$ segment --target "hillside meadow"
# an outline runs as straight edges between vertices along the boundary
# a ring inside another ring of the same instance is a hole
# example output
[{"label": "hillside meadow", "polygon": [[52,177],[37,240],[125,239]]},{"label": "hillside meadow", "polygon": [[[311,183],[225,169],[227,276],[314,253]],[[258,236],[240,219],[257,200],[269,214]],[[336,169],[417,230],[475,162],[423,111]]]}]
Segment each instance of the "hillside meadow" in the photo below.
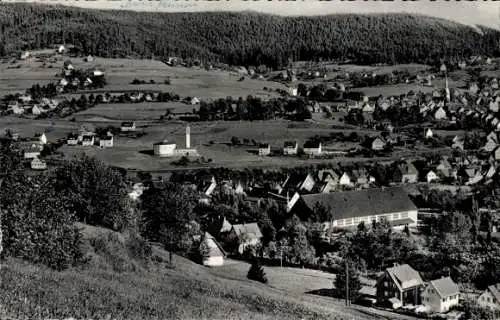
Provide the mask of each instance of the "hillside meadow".
[{"label": "hillside meadow", "polygon": [[[0,319],[74,318],[113,319],[282,319],[327,319],[331,320],[350,319],[387,319],[396,318],[388,313],[358,306],[345,307],[342,300],[305,294],[309,288],[332,288],[332,275],[317,271],[274,267],[266,267],[272,284],[268,285],[248,280],[245,276],[248,264],[230,261],[219,270],[204,267],[179,256],[173,256],[173,267],[168,264],[168,252],[153,246],[153,259],[149,262],[141,260],[131,254],[126,248],[127,235],[100,228],[79,224],[82,229],[83,245],[90,260],[85,265],[59,272],[40,266],[14,259],[3,261],[0,291],[10,293],[3,296],[0,312]],[[293,286],[274,285],[284,281],[291,284],[293,279],[298,279]]]},{"label": "hillside meadow", "polygon": [[[251,95],[267,99],[279,96],[275,91],[263,91],[264,87],[275,89],[287,89],[283,84],[268,81],[248,78],[240,82],[241,75],[233,72],[218,70],[208,70],[197,68],[171,67],[158,60],[136,59],[118,59],[96,57],[93,62],[86,62],[81,58],[71,58],[59,56],[55,63],[45,63],[32,60],[19,60],[14,63],[0,63],[0,97],[6,94],[22,92],[36,83],[43,85],[61,79],[57,74],[61,72],[65,60],[69,59],[75,68],[96,68],[105,72],[107,84],[104,88],[91,91],[95,93],[110,91],[121,92],[150,90],[155,91],[174,92],[182,98],[187,97],[197,97],[202,100],[209,100],[231,96],[236,98]],[[135,79],[145,80],[148,84],[134,85],[130,83]],[[170,85],[163,83],[167,77],[172,81]],[[149,84],[152,79],[155,84]]]}]

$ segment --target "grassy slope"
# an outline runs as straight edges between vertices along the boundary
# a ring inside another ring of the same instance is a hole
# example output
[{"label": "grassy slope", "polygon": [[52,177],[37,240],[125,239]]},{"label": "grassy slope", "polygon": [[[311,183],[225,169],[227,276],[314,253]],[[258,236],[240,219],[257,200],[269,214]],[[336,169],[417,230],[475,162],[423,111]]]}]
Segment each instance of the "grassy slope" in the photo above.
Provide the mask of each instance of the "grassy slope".
[{"label": "grassy slope", "polygon": [[[1,298],[0,319],[9,316],[20,318],[59,318],[72,316],[78,318],[103,318],[108,314],[117,319],[199,319],[203,318],[218,319],[294,319],[300,318],[317,319],[369,319],[373,317],[355,310],[346,310],[340,303],[332,304],[318,298],[281,290],[240,278],[222,277],[216,272],[179,257],[175,257],[176,269],[168,269],[161,263],[155,263],[146,268],[134,261],[136,272],[115,272],[105,262],[117,258],[102,254],[98,256],[92,251],[93,258],[89,266],[60,272],[14,260],[8,260],[2,268],[2,281],[0,285],[0,292],[9,292]],[[95,237],[97,233],[108,233],[101,229],[85,227],[84,234],[86,238]],[[155,254],[167,260],[167,253],[155,248]],[[123,234],[117,237],[123,240]]]}]

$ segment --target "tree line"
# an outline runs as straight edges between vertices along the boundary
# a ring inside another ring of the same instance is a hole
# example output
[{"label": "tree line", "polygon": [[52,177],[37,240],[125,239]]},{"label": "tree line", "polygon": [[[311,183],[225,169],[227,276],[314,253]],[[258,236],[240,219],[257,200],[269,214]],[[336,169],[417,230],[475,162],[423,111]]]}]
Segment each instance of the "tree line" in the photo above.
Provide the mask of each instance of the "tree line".
[{"label": "tree line", "polygon": [[232,65],[264,65],[275,68],[286,66],[292,60],[350,60],[360,64],[421,62],[432,63],[441,59],[464,58],[473,55],[495,55],[499,53],[498,43],[500,32],[480,25],[480,33],[473,28],[441,19],[409,14],[378,14],[364,15],[344,14],[314,17],[285,17],[244,13],[168,13],[121,11],[119,15],[112,11],[102,11],[86,9],[28,4],[5,4],[0,9],[0,57],[26,50],[49,47],[59,43],[73,43],[81,54],[91,54],[104,57],[122,57],[133,56],[145,58],[166,58],[173,56],[207,62],[222,62]]}]

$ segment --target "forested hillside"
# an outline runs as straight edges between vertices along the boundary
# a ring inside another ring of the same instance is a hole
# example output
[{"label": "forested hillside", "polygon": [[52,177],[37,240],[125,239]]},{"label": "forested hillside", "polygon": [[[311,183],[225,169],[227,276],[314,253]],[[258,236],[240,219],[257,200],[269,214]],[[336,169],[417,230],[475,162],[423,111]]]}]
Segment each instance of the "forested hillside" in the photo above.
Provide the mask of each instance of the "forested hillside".
[{"label": "forested hillside", "polygon": [[384,14],[362,15],[347,14],[313,17],[286,17],[248,13],[169,13],[93,10],[70,7],[15,3],[0,6],[0,55],[9,55],[24,49],[35,49],[63,42],[70,43],[82,48],[84,52],[106,57],[132,56],[161,58],[171,56],[178,56],[208,61],[218,61],[236,65],[253,65],[284,66],[290,58],[294,60],[326,59],[351,59],[358,63],[368,63],[385,62],[390,63],[429,62],[439,58],[461,57],[476,54],[499,55],[500,31],[483,27],[477,29],[445,20],[423,16],[404,14]]}]

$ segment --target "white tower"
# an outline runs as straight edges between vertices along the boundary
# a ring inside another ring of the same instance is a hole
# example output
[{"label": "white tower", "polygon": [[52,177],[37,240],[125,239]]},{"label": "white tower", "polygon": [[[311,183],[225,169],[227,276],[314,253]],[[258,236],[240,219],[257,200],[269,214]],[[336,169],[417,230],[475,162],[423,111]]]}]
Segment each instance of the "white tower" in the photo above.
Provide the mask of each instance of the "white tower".
[{"label": "white tower", "polygon": [[186,130],[186,149],[190,149],[190,129],[189,125],[187,125]]}]

